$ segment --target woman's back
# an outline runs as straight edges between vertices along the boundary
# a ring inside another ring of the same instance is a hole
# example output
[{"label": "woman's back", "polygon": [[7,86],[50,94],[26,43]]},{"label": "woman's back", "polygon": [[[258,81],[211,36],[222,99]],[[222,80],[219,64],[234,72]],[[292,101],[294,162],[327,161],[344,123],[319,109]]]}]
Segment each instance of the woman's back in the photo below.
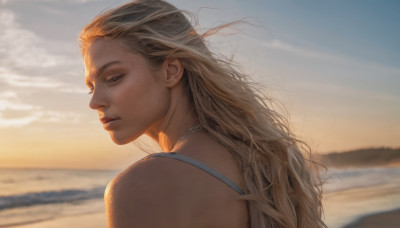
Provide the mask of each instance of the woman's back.
[{"label": "woman's back", "polygon": [[[108,220],[116,223],[107,225],[110,227],[232,227],[243,228],[248,227],[247,206],[245,201],[238,200],[239,193],[208,173],[190,164],[177,160],[164,157],[148,157],[133,165],[116,177],[108,186],[105,197],[107,217],[116,217]],[[234,160],[228,151],[209,138],[206,134],[200,132],[190,135],[176,151],[180,155],[194,159],[212,168],[239,186],[244,187],[239,170]],[[123,220],[124,224],[118,224]]]}]

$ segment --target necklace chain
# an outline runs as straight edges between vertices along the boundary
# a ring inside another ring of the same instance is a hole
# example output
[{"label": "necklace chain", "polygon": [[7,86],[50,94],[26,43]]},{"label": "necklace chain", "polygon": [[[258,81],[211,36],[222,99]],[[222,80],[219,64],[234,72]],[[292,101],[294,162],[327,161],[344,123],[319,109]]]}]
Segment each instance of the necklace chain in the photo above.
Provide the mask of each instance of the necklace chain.
[{"label": "necklace chain", "polygon": [[187,130],[177,141],[172,148],[171,150],[172,152],[174,148],[184,139],[189,135],[200,130],[201,130],[201,125],[196,125],[192,127]]}]

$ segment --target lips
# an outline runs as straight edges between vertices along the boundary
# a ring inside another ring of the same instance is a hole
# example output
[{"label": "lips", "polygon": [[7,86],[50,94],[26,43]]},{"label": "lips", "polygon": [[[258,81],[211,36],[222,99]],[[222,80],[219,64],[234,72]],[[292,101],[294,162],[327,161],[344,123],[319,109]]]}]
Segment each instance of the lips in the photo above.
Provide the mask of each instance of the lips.
[{"label": "lips", "polygon": [[108,117],[104,117],[99,120],[104,124],[105,124],[112,121],[120,119],[118,118],[112,118]]},{"label": "lips", "polygon": [[115,130],[118,126],[119,124],[118,123],[120,119],[121,118],[102,117],[104,118],[100,118],[100,120],[103,124],[103,128],[108,131],[113,130]]}]

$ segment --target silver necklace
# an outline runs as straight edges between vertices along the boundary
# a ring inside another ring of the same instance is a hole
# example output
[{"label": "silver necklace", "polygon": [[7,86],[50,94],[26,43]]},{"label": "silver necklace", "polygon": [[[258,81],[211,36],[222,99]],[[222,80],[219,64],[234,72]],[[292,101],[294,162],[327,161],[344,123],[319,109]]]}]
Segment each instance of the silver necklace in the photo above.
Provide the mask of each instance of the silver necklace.
[{"label": "silver necklace", "polygon": [[192,127],[187,130],[178,140],[174,145],[171,150],[172,152],[174,148],[184,139],[189,135],[192,133],[196,132],[200,130],[201,130],[201,125],[196,125]]}]

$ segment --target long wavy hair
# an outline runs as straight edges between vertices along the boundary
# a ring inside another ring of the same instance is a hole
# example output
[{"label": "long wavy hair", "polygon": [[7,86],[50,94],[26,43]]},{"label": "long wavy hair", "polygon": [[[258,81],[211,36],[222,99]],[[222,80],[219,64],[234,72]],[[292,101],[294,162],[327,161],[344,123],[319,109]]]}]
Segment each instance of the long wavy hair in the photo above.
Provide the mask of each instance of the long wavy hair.
[{"label": "long wavy hair", "polygon": [[208,49],[205,43],[205,37],[232,24],[227,24],[214,28],[201,35],[197,33],[189,19],[194,17],[188,12],[179,10],[170,4],[160,0],[138,0],[105,12],[98,16],[89,24],[82,29],[80,36],[80,44],[83,56],[94,39],[109,39],[122,41],[133,53],[139,53],[149,61],[150,65],[156,68],[167,58],[179,58],[184,66],[183,80],[186,84],[187,91],[200,124],[210,136],[228,149],[235,159],[245,182],[245,194],[239,197],[247,202],[249,211],[249,221],[252,228],[268,227],[273,228],[303,228],[326,227],[322,219],[321,187],[317,171],[313,162],[304,157],[310,152],[306,145],[294,137],[285,118],[271,108],[271,99],[263,94],[258,84],[250,81],[247,75],[238,71],[231,60],[219,57]]}]

